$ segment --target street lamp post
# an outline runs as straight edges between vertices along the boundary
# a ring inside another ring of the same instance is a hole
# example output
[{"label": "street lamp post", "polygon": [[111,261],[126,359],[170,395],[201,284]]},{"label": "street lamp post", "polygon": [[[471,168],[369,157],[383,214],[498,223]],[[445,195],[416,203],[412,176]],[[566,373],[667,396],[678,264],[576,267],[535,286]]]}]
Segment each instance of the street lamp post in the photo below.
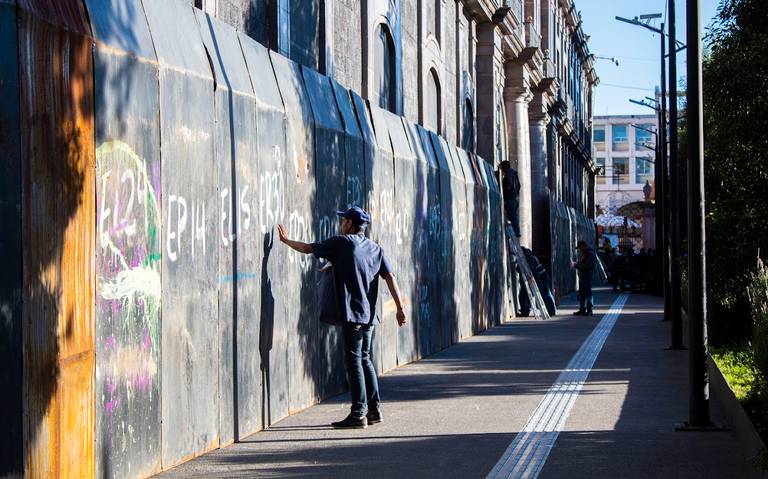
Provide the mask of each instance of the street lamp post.
[{"label": "street lamp post", "polygon": [[687,77],[688,81],[687,96],[688,152],[688,235],[689,297],[688,301],[689,335],[689,373],[690,377],[689,420],[686,429],[712,428],[709,407],[709,385],[707,369],[706,280],[705,267],[706,263],[705,236],[704,156],[702,71],[700,5],[698,0],[687,0]]},{"label": "street lamp post", "polygon": [[680,169],[678,153],[678,115],[677,92],[677,66],[676,23],[675,0],[669,0],[669,77],[670,147],[669,158],[670,176],[669,207],[670,217],[669,251],[670,257],[670,310],[672,324],[670,349],[675,350],[684,349],[682,337],[683,336],[681,304],[681,280],[679,259],[680,245]]},{"label": "street lamp post", "polygon": [[657,245],[657,250],[661,250],[662,283],[664,300],[664,320],[669,322],[672,318],[671,314],[672,308],[671,301],[670,264],[668,235],[669,231],[669,209],[665,204],[668,197],[668,189],[667,180],[668,176],[667,153],[666,112],[666,38],[663,21],[659,29],[639,20],[647,20],[661,18],[662,14],[651,14],[631,19],[615,16],[616,20],[645,28],[660,35],[661,55],[661,95],[658,101],[660,144],[660,162],[655,168],[657,216],[657,244],[660,237],[662,243]]}]

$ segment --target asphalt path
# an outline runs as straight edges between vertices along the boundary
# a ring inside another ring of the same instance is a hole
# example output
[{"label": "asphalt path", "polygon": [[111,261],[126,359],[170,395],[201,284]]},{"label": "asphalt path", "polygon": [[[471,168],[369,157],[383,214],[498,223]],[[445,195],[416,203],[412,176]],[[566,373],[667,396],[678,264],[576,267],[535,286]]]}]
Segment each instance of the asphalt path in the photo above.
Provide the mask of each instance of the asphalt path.
[{"label": "asphalt path", "polygon": [[[546,407],[558,393],[553,391],[569,364],[589,364],[572,362],[585,344],[594,350],[594,331],[619,296],[603,290],[597,294],[594,317],[573,317],[568,306],[561,307],[561,315],[547,321],[517,320],[492,329],[423,360],[398,368],[380,378],[385,421],[362,430],[333,430],[328,423],[345,417],[349,408],[347,395],[338,396],[287,418],[241,442],[200,457],[164,473],[158,477],[371,478],[484,478],[494,471],[515,471],[511,477],[574,478],[758,478],[731,432],[674,432],[674,425],[687,417],[687,352],[667,350],[670,324],[661,322],[663,305],[657,297],[630,294],[590,363],[578,387],[568,387],[568,406]],[[506,456],[509,467],[510,444],[523,438],[517,434],[532,424],[532,418],[549,427],[551,444],[533,442],[542,453],[521,455],[537,467],[498,468]],[[712,406],[714,420],[724,423],[715,397]],[[547,413],[552,420],[539,421]]]}]

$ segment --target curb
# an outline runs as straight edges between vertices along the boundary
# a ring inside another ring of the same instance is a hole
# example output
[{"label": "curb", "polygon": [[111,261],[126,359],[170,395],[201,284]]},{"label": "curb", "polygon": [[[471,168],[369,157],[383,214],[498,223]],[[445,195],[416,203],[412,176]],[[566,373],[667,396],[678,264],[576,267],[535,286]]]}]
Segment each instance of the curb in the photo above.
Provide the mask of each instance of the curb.
[{"label": "curb", "polygon": [[[710,380],[710,387],[714,395],[716,395],[720,401],[725,416],[727,420],[748,458],[752,459],[761,451],[765,449],[765,445],[748,416],[730,388],[712,356],[708,352],[708,368]],[[768,472],[756,472],[762,477],[768,478]]]}]

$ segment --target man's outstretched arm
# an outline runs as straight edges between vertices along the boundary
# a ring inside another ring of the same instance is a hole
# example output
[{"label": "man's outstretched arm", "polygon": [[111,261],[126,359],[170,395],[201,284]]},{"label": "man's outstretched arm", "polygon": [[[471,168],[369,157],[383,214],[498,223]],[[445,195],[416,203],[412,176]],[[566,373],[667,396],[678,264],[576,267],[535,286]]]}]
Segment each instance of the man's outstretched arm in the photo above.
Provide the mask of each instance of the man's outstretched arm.
[{"label": "man's outstretched arm", "polygon": [[291,248],[301,253],[307,254],[311,254],[314,252],[311,244],[301,242],[288,239],[287,229],[281,224],[277,225],[280,242],[282,242]]},{"label": "man's outstretched arm", "polygon": [[392,296],[395,302],[397,307],[397,311],[396,318],[399,325],[402,326],[406,323],[406,318],[401,300],[401,296],[398,284],[393,274],[390,272],[381,276],[385,281]]}]

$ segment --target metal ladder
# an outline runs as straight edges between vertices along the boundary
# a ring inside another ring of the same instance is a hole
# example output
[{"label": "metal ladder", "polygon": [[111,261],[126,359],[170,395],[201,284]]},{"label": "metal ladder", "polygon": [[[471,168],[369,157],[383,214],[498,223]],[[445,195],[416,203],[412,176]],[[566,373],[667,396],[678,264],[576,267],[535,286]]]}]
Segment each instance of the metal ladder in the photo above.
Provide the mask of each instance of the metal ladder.
[{"label": "metal ladder", "polygon": [[[525,290],[530,300],[532,313],[538,319],[546,320],[550,318],[549,314],[534,276],[511,226],[507,226],[507,240],[510,257],[510,262],[514,256],[524,279],[522,286]],[[512,265],[510,268],[515,273]],[[516,295],[514,291],[511,294]]]}]

